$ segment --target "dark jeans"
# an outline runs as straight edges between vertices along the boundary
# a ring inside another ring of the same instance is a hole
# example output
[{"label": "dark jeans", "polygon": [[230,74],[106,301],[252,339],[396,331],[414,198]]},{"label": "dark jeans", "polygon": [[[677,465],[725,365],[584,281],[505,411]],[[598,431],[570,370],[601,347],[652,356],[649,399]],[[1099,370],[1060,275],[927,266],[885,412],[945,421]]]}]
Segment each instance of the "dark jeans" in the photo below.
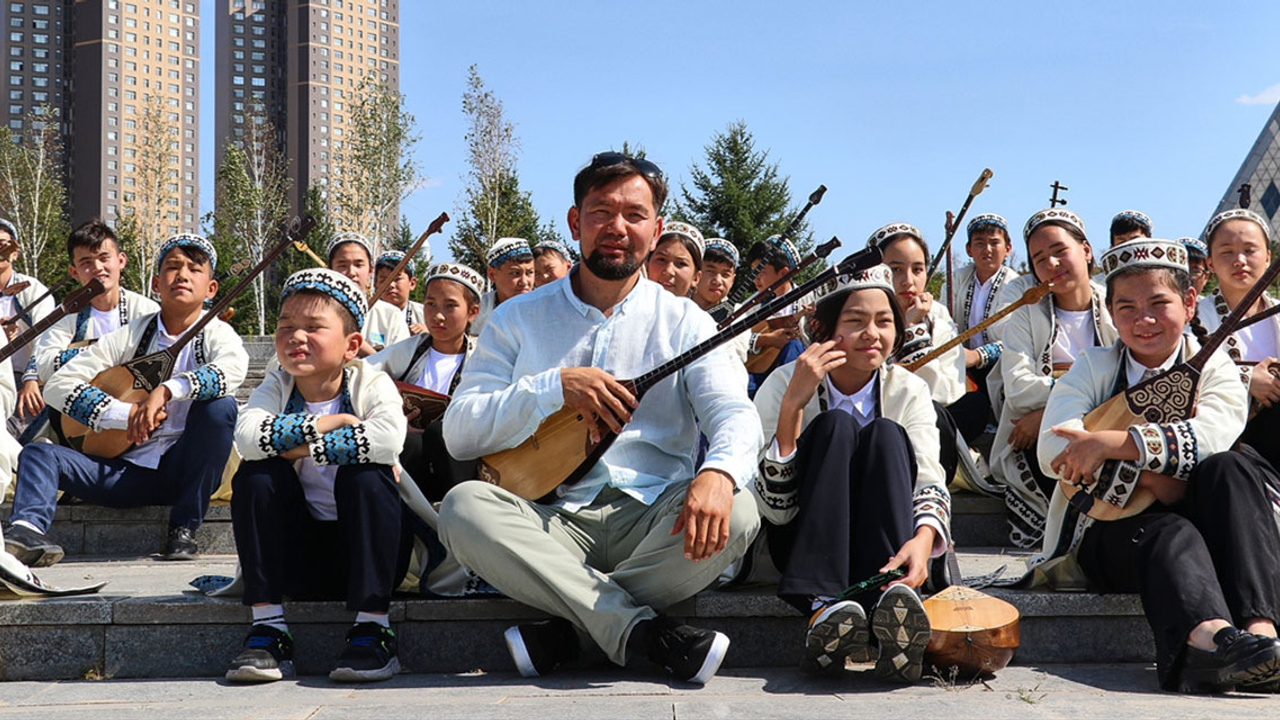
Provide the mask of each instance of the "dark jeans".
[{"label": "dark jeans", "polygon": [[443,420],[437,420],[426,427],[422,433],[407,433],[404,448],[400,456],[400,462],[405,471],[411,475],[427,500],[433,502],[440,502],[452,487],[462,482],[476,478],[476,461],[458,461],[449,454],[442,436]]},{"label": "dark jeans", "polygon": [[233,529],[245,587],[243,604],[280,603],[285,596],[295,600],[345,600],[348,611],[387,612],[394,587],[403,576],[408,559],[403,553],[403,508],[390,465],[352,465],[339,467],[334,486],[338,520],[323,522],[312,517],[292,462],[278,458],[243,463],[233,479],[232,511]]},{"label": "dark jeans", "polygon": [[1220,618],[1238,624],[1249,618],[1280,619],[1280,537],[1262,483],[1280,481],[1275,472],[1250,452],[1218,452],[1194,468],[1184,500],[1171,507],[1159,504],[1138,515],[1113,522],[1095,522],[1085,533],[1078,550],[1078,561],[1092,583],[1105,592],[1138,592],[1157,646],[1157,668],[1162,687],[1174,689],[1188,633],[1204,620]]},{"label": "dark jeans", "polygon": [[225,397],[212,400],[192,402],[182,434],[176,444],[167,451],[156,469],[143,468],[122,459],[105,459],[86,455],[71,448],[43,443],[30,444],[21,451],[11,521],[24,520],[46,533],[52,523],[58,490],[90,503],[115,508],[129,508],[150,505],[171,505],[170,524],[195,529],[201,525],[212,494],[217,489],[232,446],[237,407],[233,398]]},{"label": "dark jeans", "polygon": [[748,373],[748,395],[752,399],[758,389],[773,370],[797,359],[804,350],[804,344],[794,339],[787,342],[780,351],[778,357],[770,368],[762,373]]},{"label": "dark jeans", "polygon": [[854,584],[870,578],[914,533],[912,494],[917,470],[910,438],[899,424],[879,417],[861,428],[849,413],[831,410],[816,417],[799,439],[796,458],[800,509],[794,521],[768,533],[771,554],[782,575],[778,595],[807,613],[810,598],[817,595],[834,596]]}]

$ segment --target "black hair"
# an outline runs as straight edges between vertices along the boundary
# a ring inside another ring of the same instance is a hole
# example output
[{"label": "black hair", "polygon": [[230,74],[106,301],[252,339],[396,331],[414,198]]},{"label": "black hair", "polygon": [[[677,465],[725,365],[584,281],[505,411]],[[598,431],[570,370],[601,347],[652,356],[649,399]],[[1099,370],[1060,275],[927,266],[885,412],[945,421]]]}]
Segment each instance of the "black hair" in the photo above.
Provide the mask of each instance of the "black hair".
[{"label": "black hair", "polygon": [[1136,231],[1140,231],[1143,237],[1148,237],[1151,231],[1147,224],[1132,215],[1123,214],[1115,216],[1112,221],[1110,227],[1110,238],[1113,242],[1117,236],[1127,234]]},{"label": "black hair", "polygon": [[757,260],[779,272],[792,268],[791,261],[787,253],[778,245],[765,241],[754,243],[747,253],[747,265],[752,266]]},{"label": "black hair", "polygon": [[922,251],[926,264],[930,261],[931,256],[929,248],[927,244],[924,240],[909,233],[897,233],[877,243],[879,247],[882,251],[903,238],[913,240]]},{"label": "black hair", "polygon": [[[845,288],[826,295],[818,300],[812,315],[808,320],[806,329],[813,343],[824,342],[831,339],[844,306],[854,289]],[[892,292],[881,287],[868,289],[878,289],[886,294],[893,316],[895,327],[895,336],[891,355],[896,355],[906,341],[906,329],[905,318]]]},{"label": "black hair", "polygon": [[725,251],[715,246],[709,246],[705,251],[703,257],[703,262],[716,262],[725,264],[731,266],[736,271],[736,264],[734,258]]},{"label": "black hair", "polygon": [[342,303],[332,296],[318,289],[303,287],[292,292],[281,303],[282,310],[284,302],[293,297],[303,296],[319,298],[335,309],[342,321],[344,335],[348,335],[362,331],[351,311]]},{"label": "black hair", "polygon": [[441,275],[439,276],[428,278],[426,284],[429,288],[430,283],[436,280],[449,280],[459,286],[463,290],[464,297],[470,306],[475,306],[480,304],[481,298],[476,291],[464,283],[449,277]]},{"label": "black hair", "polygon": [[660,173],[656,174],[646,173],[637,167],[635,159],[628,159],[621,162],[605,165],[598,165],[594,163],[579,171],[574,180],[574,207],[580,207],[588,192],[604,187],[618,180],[638,175],[644,179],[651,190],[655,214],[661,211],[668,194],[668,188],[665,176]]},{"label": "black hair", "polygon": [[74,250],[78,248],[87,248],[91,251],[97,251],[104,241],[110,240],[119,251],[119,244],[116,236],[112,229],[99,218],[93,218],[80,225],[71,232],[66,242],[66,247],[69,260],[74,261]]},{"label": "black hair", "polygon": [[993,223],[987,223],[974,228],[971,232],[967,230],[966,241],[966,246],[972,241],[972,237],[974,233],[995,229],[1003,236],[1006,247],[1012,251],[1012,240],[1006,227]]},{"label": "black hair", "polygon": [[181,252],[191,260],[198,264],[211,266],[211,257],[206,251],[198,247],[187,245],[176,245],[169,250],[166,256],[170,253],[177,251]]},{"label": "black hair", "polygon": [[1187,292],[1191,290],[1192,286],[1189,272],[1185,270],[1166,267],[1144,267],[1139,266],[1125,268],[1112,273],[1106,280],[1106,302],[1108,306],[1113,302],[1114,281],[1118,278],[1123,278],[1150,273],[1160,273],[1163,279],[1167,281],[1172,289],[1176,290],[1181,296],[1185,296]]},{"label": "black hair", "polygon": [[554,247],[543,245],[537,245],[532,248],[532,253],[535,260],[549,253],[553,253],[566,262],[572,264],[573,262],[572,258],[566,256]]}]

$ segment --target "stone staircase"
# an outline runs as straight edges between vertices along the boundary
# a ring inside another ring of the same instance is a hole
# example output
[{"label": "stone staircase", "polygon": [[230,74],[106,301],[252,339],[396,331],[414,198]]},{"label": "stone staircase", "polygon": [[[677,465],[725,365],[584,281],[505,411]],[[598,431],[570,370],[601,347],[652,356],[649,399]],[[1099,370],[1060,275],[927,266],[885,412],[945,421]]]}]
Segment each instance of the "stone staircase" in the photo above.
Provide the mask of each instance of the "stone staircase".
[{"label": "stone staircase", "polygon": [[[0,680],[33,680],[218,676],[239,648],[251,616],[237,599],[208,598],[190,588],[188,582],[200,575],[234,575],[236,560],[229,505],[215,501],[197,535],[203,558],[189,563],[164,563],[151,558],[165,540],[168,510],[159,506],[120,510],[70,503],[58,506],[50,536],[69,553],[59,565],[37,571],[50,584],[69,586],[108,581],[101,593],[84,597],[0,602]],[[1155,657],[1150,634],[1135,596],[989,589],[990,594],[1006,599],[1021,610],[1021,643],[1015,664],[1149,662]],[[541,616],[538,612],[508,599],[427,599],[404,593],[393,601],[391,615],[399,636],[401,663],[411,672],[507,671],[512,665],[500,636],[511,623]],[[725,667],[787,666],[798,663],[806,619],[774,596],[774,587],[756,586],[726,591],[706,591],[668,610],[672,614],[728,633],[733,640]],[[953,535],[960,549],[961,572],[971,577],[1008,565],[1007,575],[1020,573],[1026,553],[1007,548],[1002,502],[961,492],[953,498]],[[325,674],[336,659],[352,615],[338,602],[289,603],[286,611],[297,643],[298,670],[302,674]],[[242,403],[261,381],[274,350],[270,337],[245,339],[252,365],[237,397]],[[608,662],[594,648],[582,661],[588,666]],[[9,517],[9,506],[0,507],[0,517]]]}]

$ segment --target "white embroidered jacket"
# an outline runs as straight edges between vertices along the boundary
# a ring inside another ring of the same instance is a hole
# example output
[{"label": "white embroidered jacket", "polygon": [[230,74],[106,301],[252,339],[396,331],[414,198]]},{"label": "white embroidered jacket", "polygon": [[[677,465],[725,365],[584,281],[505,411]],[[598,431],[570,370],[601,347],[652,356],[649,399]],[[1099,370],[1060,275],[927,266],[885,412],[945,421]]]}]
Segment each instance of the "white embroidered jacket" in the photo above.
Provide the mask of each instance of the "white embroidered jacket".
[{"label": "white embroidered jacket", "polygon": [[[40,382],[47,382],[56,371],[87,348],[68,348],[71,344],[86,340],[98,340],[88,307],[78,313],[66,315],[36,340],[25,380],[37,375]],[[151,299],[128,290],[120,288],[121,297],[116,309],[122,327],[140,317],[153,314],[159,311],[159,305]]]},{"label": "white embroidered jacket", "polygon": [[[1095,477],[1114,478],[1111,488],[1124,487],[1127,495],[1143,470],[1187,480],[1195,466],[1210,455],[1230,449],[1243,430],[1249,409],[1248,395],[1229,356],[1219,348],[1207,362],[1200,380],[1194,418],[1167,424],[1144,423],[1131,426],[1130,431],[1143,440],[1139,444],[1139,461],[1106,463]],[[1127,386],[1122,377],[1128,350],[1118,341],[1110,346],[1089,348],[1057,382],[1047,404],[1040,431],[1037,457],[1041,470],[1052,479],[1057,477],[1050,464],[1066,447],[1067,441],[1050,431],[1055,427],[1083,429],[1083,417]],[[1029,569],[1037,570],[1037,580],[1049,582],[1060,589],[1083,587],[1083,575],[1075,561],[1073,552],[1093,520],[1070,508],[1061,490],[1055,487],[1048,512],[1042,552],[1029,561]],[[1200,348],[1194,339],[1184,338],[1180,361],[1190,358]]]},{"label": "white embroidered jacket", "polygon": [[[35,300],[44,294],[48,288],[36,278],[14,271],[6,287],[10,287],[24,282],[29,283],[26,287],[12,296],[12,311],[19,319],[16,325],[20,333],[28,329],[55,309],[57,305],[51,296],[46,297],[37,304],[33,304]],[[34,342],[20,349],[10,358],[12,368],[16,371],[29,369],[34,345]]]},{"label": "white embroidered jacket", "polygon": [[[913,513],[916,528],[927,523],[939,531],[934,548],[935,556],[944,552],[950,541],[950,497],[939,460],[939,439],[936,414],[927,385],[916,375],[899,367],[886,364],[877,374],[878,389],[877,416],[892,420],[904,428],[910,438],[918,469],[913,497]],[[754,398],[761,420],[765,441],[759,457],[760,471],[752,487],[762,516],[775,524],[790,523],[798,513],[798,479],[795,475],[794,456],[783,462],[775,455],[774,444],[782,398],[795,371],[795,362],[778,367],[765,381]],[[803,409],[801,433],[826,408],[828,391],[824,380]]]},{"label": "white embroidered jacket", "polygon": [[[950,405],[960,399],[967,391],[964,352],[963,345],[958,345],[946,353],[918,369],[916,373],[929,387],[933,400],[944,406]],[[959,334],[955,323],[943,302],[935,298],[925,321],[906,328],[907,337],[902,350],[903,356],[895,361],[901,364],[907,364],[922,357]]]},{"label": "white embroidered jacket", "polygon": [[[429,360],[429,354],[425,351],[431,345],[431,336],[425,333],[398,342],[364,359],[372,368],[383,371],[394,380],[415,384],[421,377]],[[459,384],[466,361],[475,348],[475,338],[467,335],[463,361],[450,383],[450,395]],[[415,361],[415,354],[419,355]]]},{"label": "white embroidered jacket", "polygon": [[317,416],[306,413],[303,397],[295,391],[294,378],[279,367],[272,369],[253,393],[237,418],[235,437],[236,447],[244,459],[251,461],[273,457],[300,445],[308,446],[312,460],[318,465],[382,464],[394,465],[403,448],[407,427],[399,394],[389,375],[361,360],[355,360],[343,367],[342,410],[361,418],[362,422],[321,434],[316,429]]},{"label": "white embroidered jacket", "polygon": [[[1230,311],[1228,306],[1218,287],[1210,294],[1199,299],[1196,318],[1209,334],[1216,332]],[[1237,333],[1232,332],[1221,345],[1232,361],[1238,364],[1237,368],[1242,380],[1247,387],[1252,379],[1252,366],[1241,364],[1243,359]],[[1276,337],[1280,339],[1280,314],[1262,322],[1270,323],[1276,332]],[[1261,298],[1264,309],[1272,307],[1278,302],[1265,292]],[[1271,349],[1271,356],[1280,358],[1280,347]]]},{"label": "white embroidered jacket", "polygon": [[405,319],[404,311],[385,301],[379,300],[369,311],[363,330],[364,339],[371,345],[379,349],[384,348],[410,337],[409,329]]}]

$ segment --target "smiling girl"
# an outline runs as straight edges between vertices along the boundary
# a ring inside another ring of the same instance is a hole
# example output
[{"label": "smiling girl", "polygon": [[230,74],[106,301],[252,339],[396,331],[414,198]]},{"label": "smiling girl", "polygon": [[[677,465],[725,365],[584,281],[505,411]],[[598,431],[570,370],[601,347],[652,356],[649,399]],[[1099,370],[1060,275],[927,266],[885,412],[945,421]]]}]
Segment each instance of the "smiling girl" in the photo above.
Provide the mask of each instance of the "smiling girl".
[{"label": "smiling girl", "polygon": [[[918,376],[885,361],[903,345],[903,316],[895,303],[891,270],[881,265],[842,279],[843,284],[818,302],[807,328],[814,342],[795,362],[779,367],[762,386],[755,400],[767,441],[754,491],[763,517],[770,521],[769,550],[782,573],[778,596],[812,615],[806,640],[805,669],[841,671],[846,658],[864,662],[873,656],[869,641],[874,633],[879,647],[876,675],[910,683],[920,678],[924,648],[929,638],[929,623],[914,589],[927,579],[929,558],[942,554],[949,543],[950,498],[943,482],[935,411],[928,386]],[[894,567],[907,573],[881,594],[878,588],[845,600],[834,599],[845,588]],[[875,601],[869,631],[864,604]]]},{"label": "smiling girl", "polygon": [[692,288],[698,284],[701,272],[705,242],[701,233],[696,227],[684,222],[671,222],[666,225],[654,249],[648,258],[646,266],[647,277],[678,297],[690,297]]},{"label": "smiling girl", "polygon": [[[1112,344],[1117,336],[1104,302],[1105,288],[1089,279],[1093,253],[1081,219],[1066,209],[1045,209],[1033,215],[1023,228],[1035,280],[1052,284],[1051,292],[1037,303],[1019,308],[1000,325],[1000,338],[1004,345],[999,366],[1003,385],[1003,404],[991,464],[997,482],[1006,485],[1005,498],[1014,546],[1026,548],[1037,546],[1042,537],[1053,481],[1040,472],[1035,453],[1043,412],[1057,375],[1061,374],[1085,348]],[[1000,308],[1017,300],[1028,285],[1015,282],[1005,286],[996,304]]]}]

